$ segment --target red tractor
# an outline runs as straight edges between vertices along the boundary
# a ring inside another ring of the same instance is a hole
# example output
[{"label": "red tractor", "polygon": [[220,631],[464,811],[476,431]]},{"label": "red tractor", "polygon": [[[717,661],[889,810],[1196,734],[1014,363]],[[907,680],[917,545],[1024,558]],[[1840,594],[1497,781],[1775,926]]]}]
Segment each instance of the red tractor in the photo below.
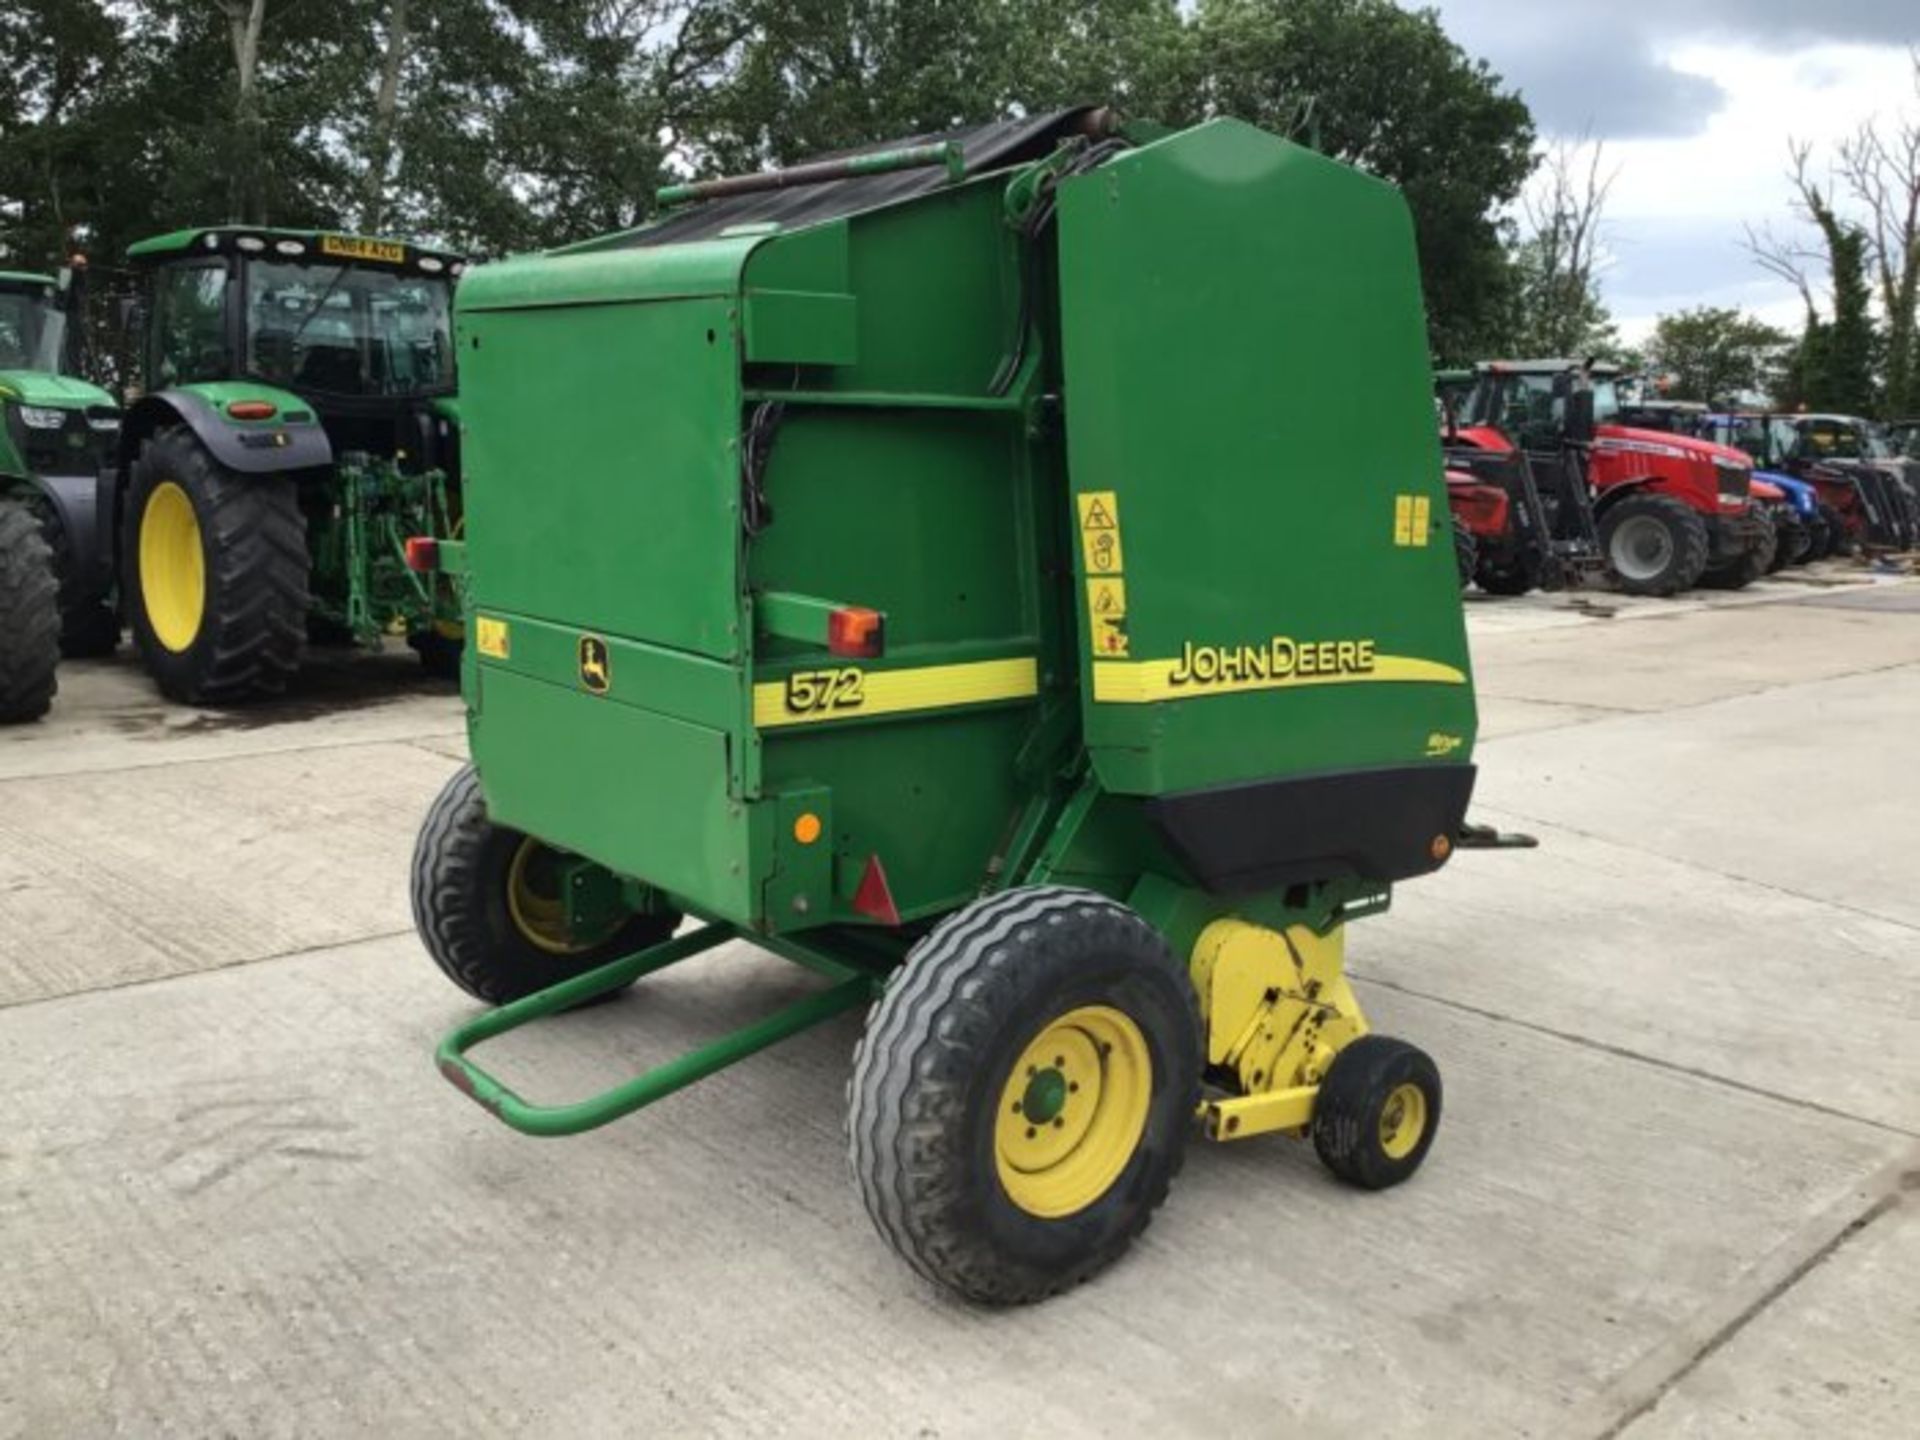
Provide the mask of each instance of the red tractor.
[{"label": "red tractor", "polygon": [[1628,593],[1667,596],[1701,583],[1739,589],[1765,573],[1774,555],[1774,529],[1751,503],[1752,461],[1739,450],[1690,437],[1622,425],[1615,368],[1562,359],[1489,362],[1476,367],[1477,381],[1449,431],[1449,464],[1458,470],[1470,452],[1560,454],[1579,461],[1590,489],[1599,549],[1620,588]]}]

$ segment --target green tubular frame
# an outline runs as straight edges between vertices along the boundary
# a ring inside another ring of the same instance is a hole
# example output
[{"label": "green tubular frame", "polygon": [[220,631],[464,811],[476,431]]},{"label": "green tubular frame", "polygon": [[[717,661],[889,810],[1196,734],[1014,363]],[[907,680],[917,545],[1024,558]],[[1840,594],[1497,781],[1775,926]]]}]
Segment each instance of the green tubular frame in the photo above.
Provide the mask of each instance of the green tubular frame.
[{"label": "green tubular frame", "polygon": [[[729,923],[717,921],[480,1015],[450,1031],[435,1053],[439,1070],[452,1084],[513,1129],[538,1137],[570,1136],[605,1125],[812,1026],[871,1001],[880,989],[881,979],[809,948],[745,933]],[[483,1042],[611,992],[733,938],[745,938],[838,982],[778,1011],[585,1100],[551,1107],[530,1103],[467,1057],[466,1052]]]}]

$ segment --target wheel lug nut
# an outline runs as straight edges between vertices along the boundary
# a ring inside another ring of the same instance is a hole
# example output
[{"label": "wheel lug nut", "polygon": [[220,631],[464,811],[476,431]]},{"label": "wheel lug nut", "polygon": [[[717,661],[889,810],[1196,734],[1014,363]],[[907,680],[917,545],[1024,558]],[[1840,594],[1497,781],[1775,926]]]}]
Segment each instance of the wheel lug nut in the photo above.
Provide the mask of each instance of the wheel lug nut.
[{"label": "wheel lug nut", "polygon": [[1030,1140],[1036,1137],[1037,1133],[1036,1129],[1030,1126],[1026,1131],[1026,1138],[1030,1139]]}]

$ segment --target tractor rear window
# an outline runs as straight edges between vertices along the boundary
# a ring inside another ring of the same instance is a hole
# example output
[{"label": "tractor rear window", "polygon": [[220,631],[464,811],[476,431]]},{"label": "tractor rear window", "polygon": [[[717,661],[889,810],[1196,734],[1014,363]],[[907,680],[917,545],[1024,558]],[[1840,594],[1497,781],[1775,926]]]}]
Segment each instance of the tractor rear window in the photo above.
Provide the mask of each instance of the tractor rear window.
[{"label": "tractor rear window", "polygon": [[249,264],[246,290],[247,370],[251,376],[299,391],[358,397],[395,397],[449,389],[454,385],[450,282],[356,265],[331,266],[256,262]]},{"label": "tractor rear window", "polygon": [[31,291],[13,290],[0,292],[0,369],[30,369],[35,363],[48,302],[45,290],[37,287]]}]

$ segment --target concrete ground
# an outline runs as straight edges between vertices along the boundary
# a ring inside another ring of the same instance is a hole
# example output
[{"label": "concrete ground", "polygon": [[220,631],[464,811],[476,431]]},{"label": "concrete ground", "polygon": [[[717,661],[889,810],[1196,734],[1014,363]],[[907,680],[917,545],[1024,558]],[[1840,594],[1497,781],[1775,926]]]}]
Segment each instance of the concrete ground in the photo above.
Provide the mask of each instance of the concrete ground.
[{"label": "concrete ground", "polygon": [[[448,1088],[428,1061],[436,1037],[472,1008],[434,972],[411,933],[404,883],[417,820],[464,750],[459,700],[400,658],[321,664],[289,702],[234,718],[162,707],[128,659],[67,667],[55,717],[0,744],[0,1436],[620,1435],[1105,1436],[1911,1436],[1920,1433],[1920,606],[1920,585],[1834,569],[1703,601],[1470,601],[1484,724],[1478,816],[1539,835],[1539,851],[1466,854],[1355,931],[1349,951],[1375,1024],[1430,1048],[1447,1079],[1446,1126],[1416,1182],[1380,1196],[1342,1190],[1293,1142],[1193,1147],[1171,1203],[1124,1263],[1072,1296],[1016,1313],[977,1312],[928,1291],[873,1236],[845,1177],[840,1104],[857,1018],[812,1032],[614,1127],[565,1143],[515,1137]],[[489,1052],[537,1097],[577,1093],[792,998],[817,981],[739,945]]]}]

